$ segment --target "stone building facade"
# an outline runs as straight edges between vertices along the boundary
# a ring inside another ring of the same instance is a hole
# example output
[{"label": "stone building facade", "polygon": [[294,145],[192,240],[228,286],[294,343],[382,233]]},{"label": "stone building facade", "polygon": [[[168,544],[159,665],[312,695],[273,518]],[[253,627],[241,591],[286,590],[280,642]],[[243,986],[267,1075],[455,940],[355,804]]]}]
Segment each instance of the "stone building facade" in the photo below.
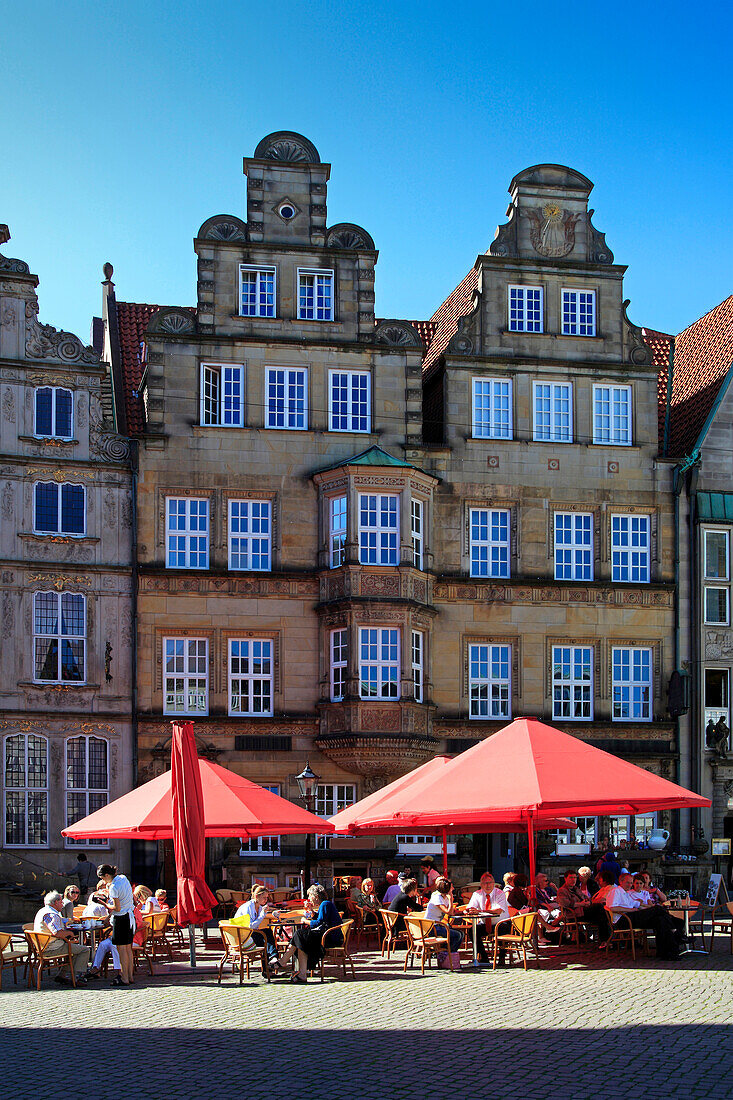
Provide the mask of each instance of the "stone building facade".
[{"label": "stone building facade", "polygon": [[[83,345],[75,335],[38,322],[37,278],[24,261],[0,255],[0,450],[2,454],[0,476],[2,626],[0,630],[0,731],[2,742],[3,825],[0,841],[0,879],[58,885],[57,871],[74,867],[79,850],[122,864],[127,846],[121,842],[64,842],[60,830],[129,789],[133,782],[134,744],[131,705],[133,631],[131,573],[133,515],[128,441],[113,430],[110,382],[98,350]],[[9,240],[8,226],[1,226],[0,244]]]},{"label": "stone building facade", "polygon": [[[297,799],[295,777],[308,759],[321,780],[317,810],[325,816],[439,751],[458,751],[520,714],[536,715],[675,780],[680,772],[677,730],[667,711],[667,686],[674,667],[673,502],[669,467],[657,464],[657,372],[650,347],[626,315],[623,274],[588,210],[591,181],[562,165],[535,165],[512,180],[509,221],[428,323],[374,318],[375,242],[358,224],[327,225],[329,169],[307,138],[282,132],[265,138],[244,165],[248,183],[246,219],[231,214],[208,218],[196,235],[197,305],[162,308],[107,299],[107,347],[112,376],[120,380],[129,432],[139,436],[137,691],[139,780],[167,767],[171,719],[193,716],[201,753]],[[302,844],[264,839],[248,848],[235,841],[212,845],[213,863],[226,861],[230,879],[267,874],[280,885],[302,865]],[[374,869],[434,846],[434,838],[406,837],[367,841],[334,840],[319,849],[320,872]],[[497,874],[512,865],[511,839],[458,839],[452,863],[492,865]],[[588,839],[641,837],[667,817],[581,822]]]}]

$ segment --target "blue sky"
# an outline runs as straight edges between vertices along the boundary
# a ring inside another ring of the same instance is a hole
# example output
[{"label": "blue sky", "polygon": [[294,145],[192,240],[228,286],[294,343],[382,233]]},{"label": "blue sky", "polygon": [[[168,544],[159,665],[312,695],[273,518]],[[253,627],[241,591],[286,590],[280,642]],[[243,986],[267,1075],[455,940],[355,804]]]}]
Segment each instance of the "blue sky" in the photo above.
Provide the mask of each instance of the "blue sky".
[{"label": "blue sky", "polygon": [[100,311],[101,265],[111,260],[119,299],[175,304],[195,302],[194,233],[213,213],[245,214],[243,159],[266,133],[285,128],[306,134],[332,166],[328,220],[358,222],[372,234],[380,251],[377,273],[377,313],[390,316],[429,317],[489,243],[506,210],[508,182],[517,171],[541,161],[567,163],[590,177],[596,185],[590,202],[618,262],[629,264],[625,290],[635,322],[676,332],[733,292],[733,194],[729,8],[723,4],[648,3],[601,5],[391,3],[190,3],[30,3],[3,7],[0,220],[9,223],[13,238],[3,251],[26,259],[40,278],[41,320],[87,337],[91,315]]}]

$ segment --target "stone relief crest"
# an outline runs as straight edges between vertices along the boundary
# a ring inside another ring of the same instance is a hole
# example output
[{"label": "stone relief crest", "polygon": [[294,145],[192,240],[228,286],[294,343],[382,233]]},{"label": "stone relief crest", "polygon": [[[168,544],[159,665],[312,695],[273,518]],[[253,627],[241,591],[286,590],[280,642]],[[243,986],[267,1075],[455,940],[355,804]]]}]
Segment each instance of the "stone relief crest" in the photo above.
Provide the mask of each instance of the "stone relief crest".
[{"label": "stone relief crest", "polygon": [[227,221],[220,221],[211,226],[207,233],[207,239],[226,241],[246,241],[246,233],[237,224]]},{"label": "stone relief crest", "polygon": [[530,208],[525,211],[530,221],[530,237],[533,248],[541,255],[550,258],[560,258],[570,254],[575,244],[575,226],[581,215],[563,210],[556,202],[548,202],[540,209]]},{"label": "stone relief crest", "polygon": [[397,320],[384,320],[376,327],[374,339],[376,343],[399,347],[422,347],[422,342],[418,333],[413,326],[405,322]]},{"label": "stone relief crest", "polygon": [[176,336],[192,334],[195,332],[195,323],[193,315],[185,310],[176,308],[169,310],[160,310],[152,316],[147,329],[153,333],[158,332]]},{"label": "stone relief crest", "polygon": [[[29,274],[29,267],[27,263],[19,259],[6,257],[0,253],[0,271],[8,272],[14,274]],[[11,236],[7,224],[0,224],[0,244],[4,244],[8,242]]]},{"label": "stone relief crest", "polygon": [[57,331],[54,327],[40,323],[38,319],[38,301],[28,301],[26,305],[26,356],[33,359],[56,358],[66,362],[99,363],[99,354],[90,346],[85,347],[77,336],[67,331]]},{"label": "stone relief crest", "polygon": [[349,223],[341,223],[331,227],[327,232],[327,247],[343,249],[366,249],[373,250],[375,246],[373,240],[369,234],[359,226]]},{"label": "stone relief crest", "polygon": [[320,158],[315,146],[304,136],[294,132],[286,131],[280,131],[269,135],[261,140],[256,147],[254,155],[256,159],[265,159],[291,163],[301,163],[320,164]]}]

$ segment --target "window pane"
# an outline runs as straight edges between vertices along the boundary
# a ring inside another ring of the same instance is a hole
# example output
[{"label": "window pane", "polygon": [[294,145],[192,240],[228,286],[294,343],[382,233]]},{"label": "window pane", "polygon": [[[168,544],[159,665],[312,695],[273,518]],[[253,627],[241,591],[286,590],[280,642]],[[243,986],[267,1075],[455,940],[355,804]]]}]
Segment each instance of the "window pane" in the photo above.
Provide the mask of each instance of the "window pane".
[{"label": "window pane", "polygon": [[59,486],[51,483],[36,483],[35,488],[35,530],[44,533],[56,533],[59,529],[58,505],[59,497]]},{"label": "window pane", "polygon": [[56,389],[56,417],[55,432],[56,436],[63,438],[70,438],[72,434],[72,395],[71,391],[63,389]]},{"label": "window pane", "polygon": [[712,579],[728,579],[729,575],[728,558],[728,533],[721,531],[705,531],[704,535],[705,551],[705,577]]},{"label": "window pane", "polygon": [[61,532],[69,534],[83,534],[85,530],[85,491],[83,486],[72,484],[62,484],[61,489]]},{"label": "window pane", "polygon": [[36,390],[35,399],[35,406],[36,420],[35,429],[37,435],[50,436],[53,434],[53,390],[47,386]]},{"label": "window pane", "polygon": [[705,593],[705,623],[716,625],[727,625],[729,616],[728,605],[728,588],[714,587],[707,586],[704,591]]}]

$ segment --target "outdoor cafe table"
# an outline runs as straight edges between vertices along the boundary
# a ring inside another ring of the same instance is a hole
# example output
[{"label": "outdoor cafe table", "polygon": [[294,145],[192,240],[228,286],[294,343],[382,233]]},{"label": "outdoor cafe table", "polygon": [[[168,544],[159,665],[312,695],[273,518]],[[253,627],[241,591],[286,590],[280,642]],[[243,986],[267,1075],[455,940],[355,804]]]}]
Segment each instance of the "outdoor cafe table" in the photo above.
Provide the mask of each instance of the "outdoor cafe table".
[{"label": "outdoor cafe table", "polygon": [[277,911],[276,916],[274,913],[268,914],[267,921],[260,925],[260,930],[264,927],[269,927],[273,930],[273,934],[278,938],[277,933],[281,933],[280,940],[286,940],[289,938],[284,934],[286,929],[294,930],[297,926],[301,924],[305,914],[305,910],[301,909],[297,910],[287,910]]},{"label": "outdoor cafe table", "polygon": [[92,919],[84,919],[80,921],[71,921],[66,923],[66,928],[72,930],[78,935],[80,942],[90,947],[93,958],[97,945],[103,937],[102,933],[106,931],[109,927],[108,923],[102,920]]},{"label": "outdoor cafe table", "polygon": [[[664,903],[670,915],[677,917],[681,916],[684,924],[684,934],[687,941],[690,936],[690,929],[689,925],[690,915],[702,909],[699,903],[690,899],[678,899]],[[680,953],[681,955],[692,954],[709,954],[710,952],[705,949],[705,942],[701,923],[701,931],[702,949],[694,948],[694,941],[692,946],[686,946]]]},{"label": "outdoor cafe table", "polygon": [[484,911],[473,913],[462,911],[459,915],[461,920],[470,921],[472,925],[473,957],[472,963],[475,968],[479,967],[478,955],[477,926],[478,921],[482,920],[491,922],[493,924],[507,919],[503,914],[499,917]]}]

